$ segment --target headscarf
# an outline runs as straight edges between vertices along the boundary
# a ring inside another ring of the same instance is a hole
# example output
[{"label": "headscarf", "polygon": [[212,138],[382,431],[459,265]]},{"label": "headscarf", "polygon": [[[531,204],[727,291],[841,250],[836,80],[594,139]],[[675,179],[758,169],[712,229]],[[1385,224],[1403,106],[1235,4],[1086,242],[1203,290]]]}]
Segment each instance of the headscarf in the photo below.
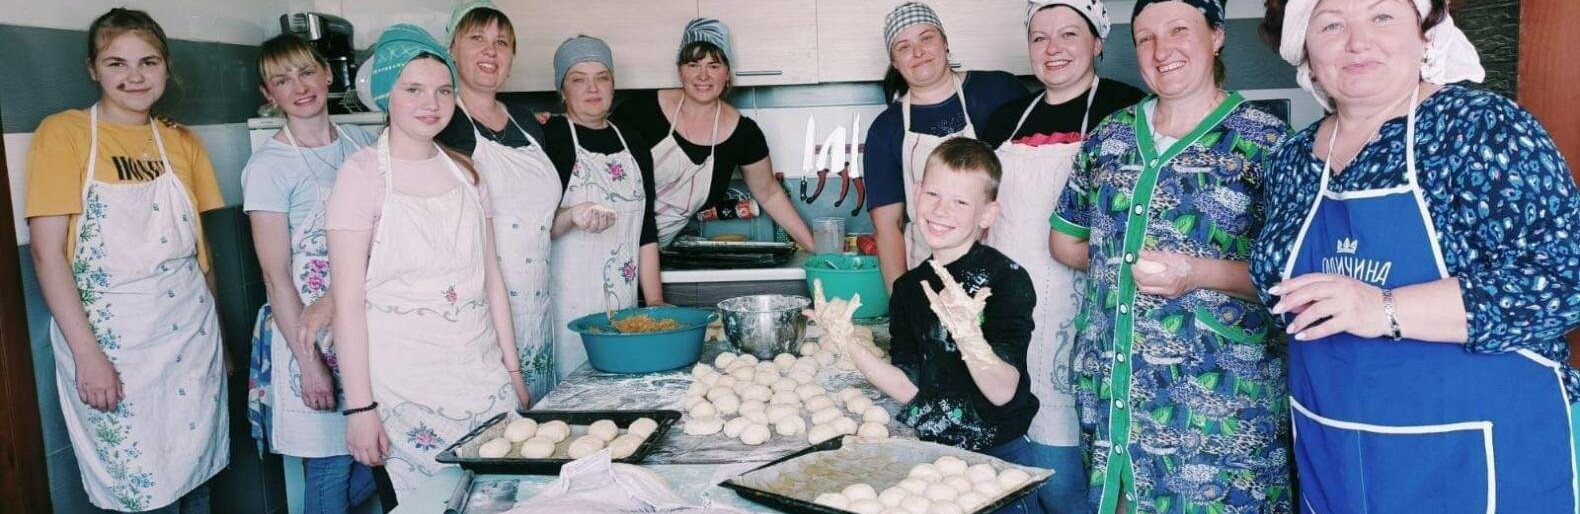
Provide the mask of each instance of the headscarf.
[{"label": "headscarf", "polygon": [[1205,16],[1210,27],[1222,27],[1226,20],[1224,0],[1136,0],[1132,14],[1132,21],[1148,6],[1159,3],[1171,1],[1179,1],[1196,8]]},{"label": "headscarf", "polygon": [[[1445,11],[1442,21],[1426,32],[1425,58],[1420,71],[1421,79],[1438,85],[1467,80],[1480,83],[1486,77],[1476,50],[1466,36]],[[1332,110],[1331,100],[1314,80],[1307,60],[1305,47],[1307,30],[1318,0],[1290,0],[1285,7],[1279,54],[1287,62],[1297,67],[1297,81],[1302,88],[1313,94],[1325,109]],[[1412,0],[1420,19],[1426,19],[1431,9],[1430,0]]]},{"label": "headscarf", "polygon": [[912,1],[898,5],[887,14],[884,21],[884,37],[886,50],[892,48],[894,40],[902,30],[916,24],[923,23],[934,25],[942,35],[944,30],[940,19],[934,10],[925,3]]},{"label": "headscarf", "polygon": [[1036,13],[1045,8],[1056,6],[1067,6],[1079,13],[1096,28],[1096,36],[1100,39],[1106,39],[1110,31],[1111,23],[1105,4],[1102,0],[1029,0],[1025,20],[1029,31],[1029,25]]},{"label": "headscarf", "polygon": [[683,30],[680,43],[680,50],[677,50],[677,61],[686,56],[678,53],[688,45],[695,42],[704,42],[709,43],[719,48],[732,69],[736,63],[731,45],[729,29],[723,22],[710,18],[697,18],[690,21]]},{"label": "headscarf", "polygon": [[385,30],[375,45],[371,61],[374,67],[370,79],[372,97],[381,110],[388,111],[390,93],[397,79],[408,63],[422,54],[431,54],[440,58],[449,69],[452,86],[458,81],[454,62],[447,49],[431,37],[428,32],[421,28],[410,24],[397,24]]},{"label": "headscarf", "polygon": [[455,35],[454,33],[460,22],[467,14],[476,9],[485,8],[499,10],[491,0],[470,0],[458,3],[453,9],[448,23],[446,27],[446,34],[449,38],[453,39]]},{"label": "headscarf", "polygon": [[614,71],[612,52],[608,45],[600,39],[584,35],[579,35],[563,41],[555,52],[553,61],[554,67],[554,77],[556,89],[562,89],[565,76],[571,67],[582,62],[598,62],[602,64],[612,72]]}]

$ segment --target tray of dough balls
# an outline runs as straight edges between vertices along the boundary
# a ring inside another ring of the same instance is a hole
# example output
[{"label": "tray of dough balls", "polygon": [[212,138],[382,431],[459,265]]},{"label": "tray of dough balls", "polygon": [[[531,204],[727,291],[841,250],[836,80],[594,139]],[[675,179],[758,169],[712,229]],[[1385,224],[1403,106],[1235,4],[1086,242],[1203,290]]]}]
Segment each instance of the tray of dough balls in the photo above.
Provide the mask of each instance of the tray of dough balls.
[{"label": "tray of dough balls", "polygon": [[985,455],[945,445],[914,440],[843,437],[821,443],[728,480],[721,484],[746,499],[787,512],[880,514],[897,513],[958,514],[991,512],[1030,493],[1053,476],[1050,470],[1017,465]]},{"label": "tray of dough balls", "polygon": [[613,462],[641,462],[681,417],[681,413],[670,410],[645,411],[530,411],[524,414],[502,413],[487,421],[435,457],[437,462],[452,464],[481,473],[540,474],[557,474],[564,464],[609,448]]}]

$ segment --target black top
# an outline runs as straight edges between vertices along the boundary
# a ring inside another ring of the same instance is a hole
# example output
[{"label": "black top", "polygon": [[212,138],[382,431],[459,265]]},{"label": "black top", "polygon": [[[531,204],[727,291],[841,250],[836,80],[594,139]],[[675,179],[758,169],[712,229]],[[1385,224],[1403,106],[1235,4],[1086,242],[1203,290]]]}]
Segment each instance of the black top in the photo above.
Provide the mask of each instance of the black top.
[{"label": "black top", "polygon": [[[609,127],[600,130],[575,125],[576,136],[583,148],[591,152],[609,154],[618,153],[626,149],[621,143],[621,135],[631,146],[631,152],[639,168],[646,198],[644,220],[639,241],[643,245],[658,242],[653,203],[655,199],[652,158],[644,139],[636,132],[622,129],[617,135],[612,122]],[[569,177],[576,162],[576,150],[568,127],[572,125],[564,116],[553,116],[543,127],[548,156],[563,177]]]},{"label": "black top", "polygon": [[[516,123],[507,122],[503,131],[497,132],[474,120],[458,107],[448,125],[436,136],[436,140],[448,147],[469,156],[475,152],[476,142],[473,126],[486,138],[501,145],[512,148],[526,148],[534,145],[521,133],[524,131],[541,144],[547,145],[542,127],[537,122],[533,112],[524,106],[503,101],[507,111]],[[563,192],[568,183],[569,175],[568,169],[558,169]],[[516,129],[518,123],[521,130]]]},{"label": "black top", "polygon": [[[755,163],[769,157],[769,149],[764,134],[752,118],[741,115],[735,129],[716,145],[712,184],[703,208],[710,207],[724,199],[730,180],[739,167]],[[611,119],[619,123],[623,130],[640,132],[650,149],[668,136],[671,126],[665,111],[658,98],[658,90],[640,92],[627,97],[613,112]],[[693,164],[701,164],[709,155],[709,146],[696,144],[686,139],[676,132],[674,136],[678,145]],[[695,105],[682,107],[696,109]]]},{"label": "black top", "polygon": [[[1004,104],[993,113],[979,135],[981,140],[996,148],[1011,138],[1010,132],[1032,101],[1039,101],[1021,127],[1013,135],[1013,140],[1018,141],[1033,136],[1049,136],[1059,133],[1074,133],[1080,131],[1082,120],[1087,108],[1087,93],[1057,105],[1050,105],[1037,99],[1041,92],[1039,91]],[[1091,132],[1109,114],[1139,102],[1146,95],[1140,90],[1123,82],[1104,78],[1099,81],[1096,96],[1093,100],[1086,129]]]},{"label": "black top", "polygon": [[897,419],[917,429],[920,439],[977,451],[999,446],[1026,434],[1039,405],[1030,391],[1026,357],[1034,323],[1031,315],[1037,298],[1029,274],[1017,264],[992,247],[977,243],[962,257],[944,267],[972,295],[985,286],[993,289],[984,309],[983,334],[998,357],[1018,370],[1021,378],[1010,402],[995,407],[981,392],[973,380],[955,343],[929,306],[921,287],[924,283],[935,291],[942,287],[930,264],[920,265],[897,278],[890,302],[891,361],[908,375],[919,391],[914,399],[900,409]]}]

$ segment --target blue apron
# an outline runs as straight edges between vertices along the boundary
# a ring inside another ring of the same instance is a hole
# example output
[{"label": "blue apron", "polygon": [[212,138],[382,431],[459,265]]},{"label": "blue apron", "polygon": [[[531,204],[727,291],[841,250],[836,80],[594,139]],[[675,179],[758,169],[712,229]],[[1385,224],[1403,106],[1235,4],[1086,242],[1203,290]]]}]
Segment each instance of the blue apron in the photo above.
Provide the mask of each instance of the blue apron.
[{"label": "blue apron", "polygon": [[[1313,341],[1290,343],[1290,393],[1302,512],[1319,513],[1567,513],[1577,513],[1574,457],[1569,408],[1558,364],[1526,350],[1501,354],[1472,354],[1460,345],[1360,337],[1345,333]],[[1328,191],[1329,171],[1325,163],[1317,195],[1283,273],[1285,279],[1310,273],[1342,274],[1384,289],[1439,280],[1448,276],[1424,197],[1417,181],[1413,148],[1415,116],[1412,108],[1407,120],[1405,184],[1391,188],[1339,193]]]}]

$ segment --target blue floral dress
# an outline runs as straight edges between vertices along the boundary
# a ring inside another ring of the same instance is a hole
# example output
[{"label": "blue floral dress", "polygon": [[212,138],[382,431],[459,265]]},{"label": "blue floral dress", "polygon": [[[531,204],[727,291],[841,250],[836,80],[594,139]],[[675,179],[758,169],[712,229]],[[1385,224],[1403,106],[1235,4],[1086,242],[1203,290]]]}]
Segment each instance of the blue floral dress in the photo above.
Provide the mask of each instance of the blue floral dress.
[{"label": "blue floral dress", "polygon": [[1077,399],[1085,451],[1090,464],[1090,502],[1104,513],[1113,512],[1121,490],[1130,498],[1132,511],[1168,513],[1291,513],[1285,349],[1264,308],[1213,290],[1196,290],[1173,299],[1138,292],[1130,271],[1143,249],[1184,254],[1205,259],[1249,260],[1253,238],[1262,224],[1262,159],[1288,132],[1282,120],[1247,105],[1239,94],[1233,94],[1195,130],[1167,149],[1157,149],[1144,107],[1153,98],[1109,116],[1085,144],[1051,223],[1054,229],[1090,242],[1088,303],[1076,320],[1080,329],[1076,350]]},{"label": "blue floral dress", "polygon": [[[1570,351],[1562,335],[1580,324],[1580,242],[1574,233],[1580,229],[1580,198],[1569,168],[1546,131],[1529,112],[1496,93],[1449,85],[1424,100],[1416,110],[1415,149],[1419,181],[1438,236],[1448,274],[1459,278],[1468,326],[1467,351],[1490,354],[1526,349],[1559,363],[1567,363]],[[1268,216],[1257,241],[1252,261],[1252,278],[1263,293],[1277,281],[1318,187],[1323,162],[1313,153],[1317,123],[1291,136],[1266,162],[1267,182]],[[1398,185],[1405,160],[1405,117],[1388,120],[1342,173],[1331,178],[1330,188],[1337,192],[1387,188]],[[1566,385],[1571,402],[1580,397],[1580,374],[1565,365]]]}]

